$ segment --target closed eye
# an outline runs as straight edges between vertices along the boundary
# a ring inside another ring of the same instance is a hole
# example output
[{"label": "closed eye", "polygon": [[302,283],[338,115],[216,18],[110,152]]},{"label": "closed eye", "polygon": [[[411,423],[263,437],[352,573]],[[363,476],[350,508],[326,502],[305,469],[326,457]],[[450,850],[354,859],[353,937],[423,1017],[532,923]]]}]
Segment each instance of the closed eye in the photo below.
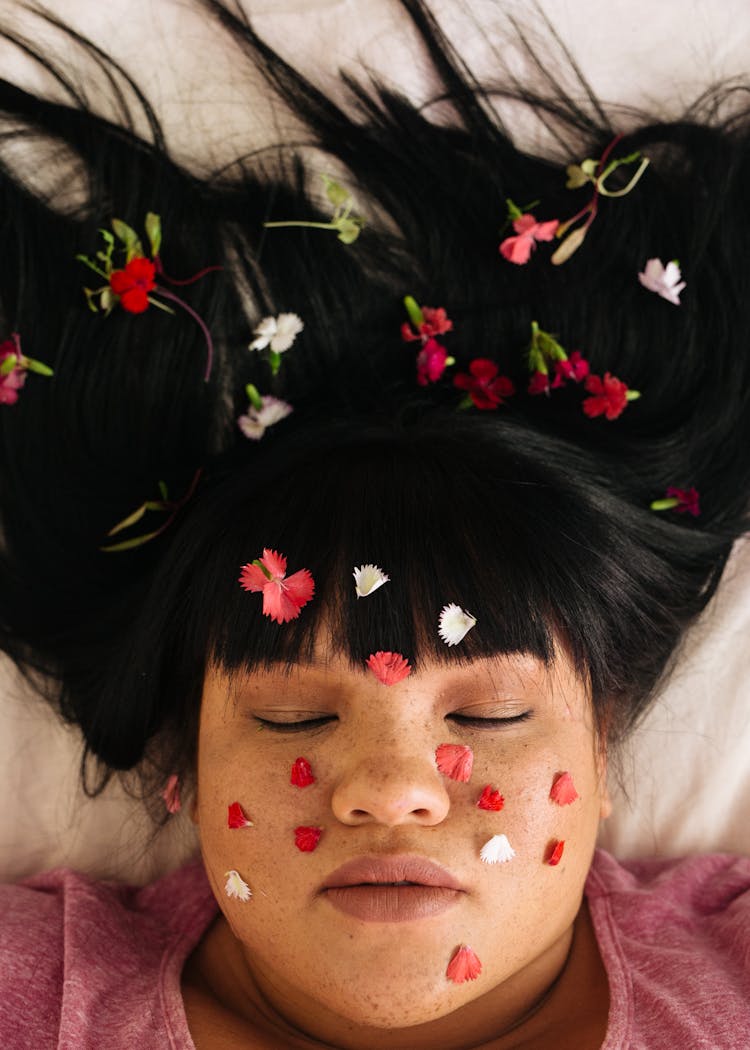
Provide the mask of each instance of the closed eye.
[{"label": "closed eye", "polygon": [[268,729],[274,732],[289,733],[300,732],[314,730],[336,720],[336,716],[330,715],[303,720],[284,722],[274,721],[256,716],[254,718],[260,729]]},{"label": "closed eye", "polygon": [[453,713],[447,717],[461,726],[465,726],[470,728],[485,729],[502,728],[510,725],[519,724],[528,720],[532,717],[533,712],[529,710],[516,715],[504,717],[483,717],[463,715],[459,713]]}]

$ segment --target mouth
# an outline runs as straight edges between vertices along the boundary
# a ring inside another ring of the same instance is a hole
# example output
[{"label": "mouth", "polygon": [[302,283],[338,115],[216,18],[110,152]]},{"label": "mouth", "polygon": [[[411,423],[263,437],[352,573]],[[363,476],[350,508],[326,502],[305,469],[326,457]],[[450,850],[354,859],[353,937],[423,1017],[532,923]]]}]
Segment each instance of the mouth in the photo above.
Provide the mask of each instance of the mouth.
[{"label": "mouth", "polygon": [[436,916],[458,903],[466,891],[457,879],[448,871],[427,858],[408,856],[372,856],[354,859],[330,874],[322,885],[320,893],[337,911],[362,922],[406,922]]}]

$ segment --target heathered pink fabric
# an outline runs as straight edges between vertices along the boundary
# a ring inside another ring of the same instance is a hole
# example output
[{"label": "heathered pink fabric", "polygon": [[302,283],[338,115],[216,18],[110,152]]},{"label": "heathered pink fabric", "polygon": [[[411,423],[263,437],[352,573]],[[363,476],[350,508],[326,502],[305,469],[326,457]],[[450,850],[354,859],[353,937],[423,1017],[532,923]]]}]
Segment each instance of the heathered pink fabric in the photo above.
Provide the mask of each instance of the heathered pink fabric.
[{"label": "heathered pink fabric", "polygon": [[[95,881],[66,870],[55,871],[14,886],[0,886],[0,1047],[4,1050],[194,1050],[179,991],[182,965],[218,911],[200,863],[195,861],[143,890]],[[609,1031],[601,1050],[750,1050],[750,859],[716,855],[679,861],[620,863],[598,850],[585,888],[610,985]]]}]

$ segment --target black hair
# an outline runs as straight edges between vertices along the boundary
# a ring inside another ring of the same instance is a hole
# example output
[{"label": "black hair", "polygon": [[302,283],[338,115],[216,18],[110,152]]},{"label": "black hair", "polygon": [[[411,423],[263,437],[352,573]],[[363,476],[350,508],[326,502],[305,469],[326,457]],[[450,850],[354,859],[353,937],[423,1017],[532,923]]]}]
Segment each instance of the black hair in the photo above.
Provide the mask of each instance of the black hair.
[{"label": "black hair", "polygon": [[[507,205],[540,199],[539,218],[568,217],[587,199],[565,187],[565,163],[602,155],[621,129],[594,98],[577,104],[552,80],[536,93],[511,81],[479,86],[421,1],[401,0],[435,72],[437,97],[450,100],[453,121],[440,123],[386,84],[344,76],[349,102],[338,106],[269,48],[240,13],[215,0],[201,4],[239,43],[272,92],[304,124],[304,142],[248,153],[211,175],[174,160],[154,112],[125,70],[47,15],[87,60],[108,72],[119,107],[117,119],[96,115],[82,87],[17,34],[5,33],[54,73],[69,99],[51,102],[0,80],[0,314],[3,332],[19,331],[25,354],[53,365],[54,379],[30,376],[16,405],[0,408],[1,486],[0,643],[25,670],[41,673],[62,716],[79,725],[103,776],[151,761],[160,775],[193,769],[202,679],[209,663],[231,671],[307,659],[319,628],[356,664],[378,649],[400,651],[414,663],[526,651],[548,661],[563,638],[590,690],[597,716],[614,737],[630,728],[646,706],[684,631],[714,592],[733,542],[746,528],[750,427],[750,271],[745,264],[750,141],[741,92],[708,91],[680,121],[630,115],[612,157],[640,151],[652,162],[627,197],[603,201],[583,247],[563,266],[552,266],[546,244],[522,267],[499,256]],[[91,314],[80,291],[89,278],[73,256],[95,252],[99,229],[115,216],[140,229],[149,210],[162,216],[164,270],[180,276],[220,263],[184,295],[213,331],[217,359],[206,383],[204,336],[185,313]],[[476,357],[493,359],[518,390],[494,411],[462,410],[450,379],[422,388],[415,382],[415,350],[400,337],[404,296],[446,309],[455,326],[443,338],[460,372]],[[612,372],[642,394],[617,420],[586,417],[574,382],[548,396],[529,396],[526,354],[532,320],[587,357],[594,373]],[[315,576],[317,597],[288,625],[273,624],[237,582],[241,565],[260,556],[268,546]],[[355,244],[345,245],[332,232],[300,227],[268,229],[264,222],[329,220],[306,148],[324,151],[367,222]],[[198,488],[161,535],[130,552],[104,553],[108,529],[166,484],[177,500],[201,469]],[[567,159],[536,156],[517,147],[492,106],[499,98],[513,98],[553,127]],[[297,311],[306,327],[274,378],[264,358],[247,350],[254,322],[278,311]],[[292,403],[295,412],[253,443],[237,427],[249,382]],[[679,258],[688,285],[679,308],[641,287],[636,276],[650,257]],[[477,626],[453,649],[436,635],[440,608],[454,601],[477,616]],[[700,490],[702,515],[656,514],[649,504],[671,486]],[[356,600],[351,570],[366,561],[382,565],[392,581],[367,600]],[[57,177],[51,190],[29,175],[41,144]],[[149,130],[137,134],[135,108]],[[78,194],[60,193],[67,178]]]}]

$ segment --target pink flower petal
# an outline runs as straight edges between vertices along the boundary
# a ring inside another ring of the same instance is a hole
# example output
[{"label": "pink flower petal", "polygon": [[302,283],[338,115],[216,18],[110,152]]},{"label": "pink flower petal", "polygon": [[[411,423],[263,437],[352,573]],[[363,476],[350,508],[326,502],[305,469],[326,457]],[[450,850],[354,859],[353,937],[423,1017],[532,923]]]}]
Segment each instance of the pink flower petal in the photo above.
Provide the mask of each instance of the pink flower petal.
[{"label": "pink flower petal", "polygon": [[567,805],[572,803],[579,798],[578,792],[576,790],[570,773],[566,771],[556,775],[550,792],[550,799],[559,805]]},{"label": "pink flower petal", "polygon": [[442,744],[437,747],[435,754],[438,771],[459,782],[468,782],[471,776],[473,764],[473,752],[468,746],[454,744]]},{"label": "pink flower petal", "polygon": [[290,782],[294,785],[300,787],[305,787],[310,785],[315,782],[315,778],[312,772],[311,766],[307,759],[303,757],[298,757],[293,764],[291,771]]},{"label": "pink flower petal", "polygon": [[504,798],[498,790],[493,789],[491,785],[486,785],[484,788],[480,797],[476,804],[478,808],[491,811],[499,811],[503,809],[504,803]]},{"label": "pink flower petal", "polygon": [[240,584],[246,591],[255,592],[261,592],[269,581],[263,572],[261,568],[251,563],[248,563],[242,567],[239,579]]},{"label": "pink flower petal", "polygon": [[405,679],[411,672],[411,668],[406,659],[400,654],[387,651],[379,651],[371,655],[366,662],[368,667],[383,685],[393,685]]},{"label": "pink flower petal", "polygon": [[532,234],[537,241],[551,241],[554,237],[559,225],[559,220],[552,220],[536,224]]},{"label": "pink flower petal", "polygon": [[502,241],[499,247],[500,252],[505,259],[518,265],[523,265],[529,261],[534,244],[533,238],[528,235],[522,235],[518,236],[511,236]]},{"label": "pink flower petal", "polygon": [[295,843],[298,849],[303,852],[313,852],[317,846],[322,834],[322,829],[318,827],[304,826],[300,826],[295,829]]},{"label": "pink flower petal", "polygon": [[538,224],[533,214],[527,213],[515,218],[512,223],[514,231],[518,234],[523,235],[523,234],[530,235]]},{"label": "pink flower petal", "polygon": [[247,818],[239,802],[234,802],[228,806],[228,827],[231,829],[240,829],[254,826],[252,821]]},{"label": "pink flower petal", "polygon": [[172,774],[168,779],[162,794],[165,805],[170,814],[174,814],[180,811],[181,807],[180,790],[180,783],[178,774]]},{"label": "pink flower petal", "polygon": [[466,945],[461,945],[454,953],[447,967],[446,976],[452,982],[457,984],[476,979],[481,972],[482,968],[481,962],[471,948]]},{"label": "pink flower petal", "polygon": [[282,578],[286,575],[287,560],[285,556],[279,554],[275,551],[264,548],[262,558],[260,560],[273,577]]}]

